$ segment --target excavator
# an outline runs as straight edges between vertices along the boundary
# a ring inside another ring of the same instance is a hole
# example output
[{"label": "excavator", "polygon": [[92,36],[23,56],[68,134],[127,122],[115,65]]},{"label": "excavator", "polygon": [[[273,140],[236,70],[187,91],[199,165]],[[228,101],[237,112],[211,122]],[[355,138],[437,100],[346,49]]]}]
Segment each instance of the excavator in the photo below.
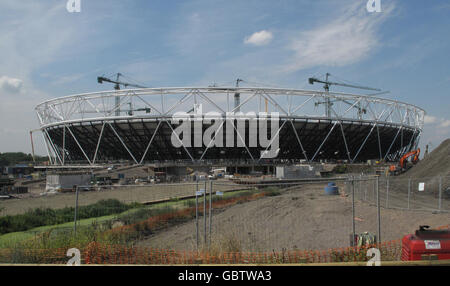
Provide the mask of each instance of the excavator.
[{"label": "excavator", "polygon": [[398,165],[391,165],[389,168],[389,173],[393,175],[398,175],[404,172],[410,168],[412,166],[407,164],[408,160],[408,158],[412,157],[411,162],[412,164],[416,164],[419,160],[420,150],[420,148],[417,149],[409,152],[404,155],[403,155],[399,161]]}]

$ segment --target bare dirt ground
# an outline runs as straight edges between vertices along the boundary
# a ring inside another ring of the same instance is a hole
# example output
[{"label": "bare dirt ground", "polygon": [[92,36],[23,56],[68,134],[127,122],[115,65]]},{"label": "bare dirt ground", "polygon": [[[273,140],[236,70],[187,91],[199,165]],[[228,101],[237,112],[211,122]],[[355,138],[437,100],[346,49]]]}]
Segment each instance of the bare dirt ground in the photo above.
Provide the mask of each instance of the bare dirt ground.
[{"label": "bare dirt ground", "polygon": [[442,142],[439,146],[421,160],[412,168],[405,173],[399,176],[404,178],[415,177],[432,177],[440,175],[443,176],[450,176],[450,137]]},{"label": "bare dirt ground", "polygon": [[[262,198],[256,201],[237,205],[221,211],[214,212],[212,220],[212,245],[226,250],[230,244],[244,251],[268,251],[286,249],[323,249],[343,247],[349,246],[350,234],[352,230],[352,209],[351,196],[326,196],[323,190],[324,184],[310,184],[288,191],[279,196]],[[381,237],[382,241],[398,239],[407,234],[412,233],[421,225],[429,225],[433,227],[450,224],[450,213],[434,214],[430,212],[405,211],[381,208]],[[196,233],[195,220],[170,228],[139,242],[138,245],[182,250],[195,249],[196,241]],[[356,233],[368,231],[376,235],[377,231],[377,210],[375,206],[365,202],[356,201]],[[204,229],[203,217],[199,219],[200,248],[203,241]],[[341,195],[345,188],[340,188]]]},{"label": "bare dirt ground", "polygon": [[395,186],[398,191],[402,191],[406,193],[408,190],[407,180],[412,180],[412,184],[415,188],[418,182],[425,182],[426,187],[430,187],[435,190],[432,194],[436,198],[438,194],[437,190],[439,183],[439,177],[441,177],[441,186],[444,191],[450,188],[450,138],[445,140],[436,148],[417,163],[416,165],[409,169],[404,173],[398,176],[392,177],[392,186]]}]

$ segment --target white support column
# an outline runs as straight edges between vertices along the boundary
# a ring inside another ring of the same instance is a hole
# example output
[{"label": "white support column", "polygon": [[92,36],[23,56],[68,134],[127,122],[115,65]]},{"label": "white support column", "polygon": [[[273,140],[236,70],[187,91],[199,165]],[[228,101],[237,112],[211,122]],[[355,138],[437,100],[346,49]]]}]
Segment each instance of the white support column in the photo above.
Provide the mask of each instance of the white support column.
[{"label": "white support column", "polygon": [[92,164],[96,164],[95,163],[97,157],[98,151],[102,137],[103,133],[106,123],[104,122],[103,122],[100,134],[99,135],[99,139],[98,139],[94,155],[92,162]]},{"label": "white support column", "polygon": [[163,122],[164,120],[175,135],[177,139],[181,144],[181,145],[191,159],[192,162],[195,162],[195,160],[187,149],[184,145],[182,141],[179,137],[177,133],[174,130],[169,122],[165,119],[164,118]]},{"label": "white support column", "polygon": [[347,154],[349,161],[351,161],[351,158],[350,151],[349,151],[346,139],[344,129],[343,131],[343,126],[341,121],[339,121],[339,123],[340,127],[344,142]]},{"label": "white support column", "polygon": [[303,154],[307,162],[308,160],[309,162],[307,155],[307,154],[303,146],[303,144],[302,144],[298,134],[295,128],[294,124],[291,118],[290,122],[295,134],[297,140],[299,144]]},{"label": "white support column", "polygon": [[253,161],[255,161],[255,160],[247,146],[246,147],[245,141],[242,137],[234,123],[234,119],[233,121],[230,120],[229,122],[231,123],[233,127],[237,134],[237,135],[243,144],[247,152]]},{"label": "white support column", "polygon": [[331,134],[338,122],[339,121],[335,121],[334,125],[332,127],[325,138],[320,145],[316,151],[314,155],[311,159],[311,161],[313,161],[324,144],[327,140],[330,134]]},{"label": "white support column", "polygon": [[[273,142],[275,139],[275,138],[279,137],[279,133],[286,123],[287,122],[287,118],[283,123],[278,129],[276,133],[273,137],[266,148],[263,153],[267,152],[267,151],[271,146]],[[258,164],[259,162],[262,158],[262,157],[261,155],[258,161]]]},{"label": "white support column", "polygon": [[133,160],[136,164],[140,164],[138,162],[132,153],[126,145],[122,139],[111,124],[110,122],[107,122],[109,126],[110,126],[114,133],[117,137],[121,143]]},{"label": "white support column", "polygon": [[51,138],[46,130],[44,130],[45,136],[46,134],[47,139],[49,142],[56,157],[59,161],[62,166],[63,164],[62,160],[58,152],[58,150],[56,146],[54,144]]},{"label": "white support column", "polygon": [[53,166],[53,161],[51,156],[51,152],[49,147],[49,143],[48,143],[43,130],[41,130],[41,134],[43,139],[46,146],[46,149],[51,166],[52,164]]},{"label": "white support column", "polygon": [[372,133],[374,129],[377,125],[376,122],[371,129],[369,133],[363,142],[355,156],[352,160],[351,162],[353,163],[357,157],[364,146],[366,142]]},{"label": "white support column", "polygon": [[159,121],[155,130],[148,144],[147,145],[147,146],[139,163],[140,164],[142,164],[143,160],[144,160],[147,153],[150,147],[152,142],[153,142],[154,138],[156,135],[158,131],[162,121]]},{"label": "white support column", "polygon": [[64,125],[63,130],[63,137],[62,152],[63,152],[62,157],[62,165],[66,164],[65,163],[65,141],[66,129]]},{"label": "white support column", "polygon": [[89,158],[86,154],[84,150],[75,136],[71,130],[69,126],[65,125],[63,126],[66,126],[67,130],[69,130],[69,131],[77,145],[79,147],[83,154],[86,159],[91,166],[92,164],[92,163]]}]

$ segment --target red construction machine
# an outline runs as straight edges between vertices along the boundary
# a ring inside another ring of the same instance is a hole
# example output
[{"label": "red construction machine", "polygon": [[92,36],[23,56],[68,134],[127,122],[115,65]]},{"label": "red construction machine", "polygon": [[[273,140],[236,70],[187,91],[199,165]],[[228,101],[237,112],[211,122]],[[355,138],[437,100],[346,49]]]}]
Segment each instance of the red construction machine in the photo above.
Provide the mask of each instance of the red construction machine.
[{"label": "red construction machine", "polygon": [[419,230],[416,230],[415,234],[410,234],[403,237],[402,242],[402,249],[401,260],[405,261],[418,260],[445,260],[450,259],[450,229],[446,228],[438,230],[429,229],[429,226],[420,226]]},{"label": "red construction machine", "polygon": [[[419,161],[420,149],[419,147],[417,150],[411,151],[402,156],[400,160],[399,161],[398,165],[391,165],[389,169],[390,174],[395,175],[401,174],[410,168]],[[408,164],[408,159],[411,158],[411,163],[413,164]]]}]

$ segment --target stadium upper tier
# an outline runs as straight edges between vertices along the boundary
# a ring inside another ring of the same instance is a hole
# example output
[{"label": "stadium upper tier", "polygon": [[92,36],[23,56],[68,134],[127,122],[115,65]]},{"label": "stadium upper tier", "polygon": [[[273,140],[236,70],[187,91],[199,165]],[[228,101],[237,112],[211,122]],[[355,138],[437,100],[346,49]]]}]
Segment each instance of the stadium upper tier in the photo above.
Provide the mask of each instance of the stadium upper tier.
[{"label": "stadium upper tier", "polygon": [[[130,160],[137,164],[173,161],[189,161],[195,163],[207,161],[240,161],[271,164],[295,162],[302,160],[310,161],[327,160],[345,160],[353,162],[375,159],[395,160],[404,153],[417,147],[424,122],[425,111],[417,106],[398,101],[373,96],[344,93],[272,88],[228,87],[180,87],[176,88],[150,88],[100,92],[74,95],[49,100],[37,105],[36,111],[49,155],[54,164],[67,164],[71,163],[92,164],[121,160]],[[181,116],[191,120],[192,124],[180,133]],[[266,156],[268,151],[272,151],[271,156]],[[196,125],[199,118],[203,123]]]}]

